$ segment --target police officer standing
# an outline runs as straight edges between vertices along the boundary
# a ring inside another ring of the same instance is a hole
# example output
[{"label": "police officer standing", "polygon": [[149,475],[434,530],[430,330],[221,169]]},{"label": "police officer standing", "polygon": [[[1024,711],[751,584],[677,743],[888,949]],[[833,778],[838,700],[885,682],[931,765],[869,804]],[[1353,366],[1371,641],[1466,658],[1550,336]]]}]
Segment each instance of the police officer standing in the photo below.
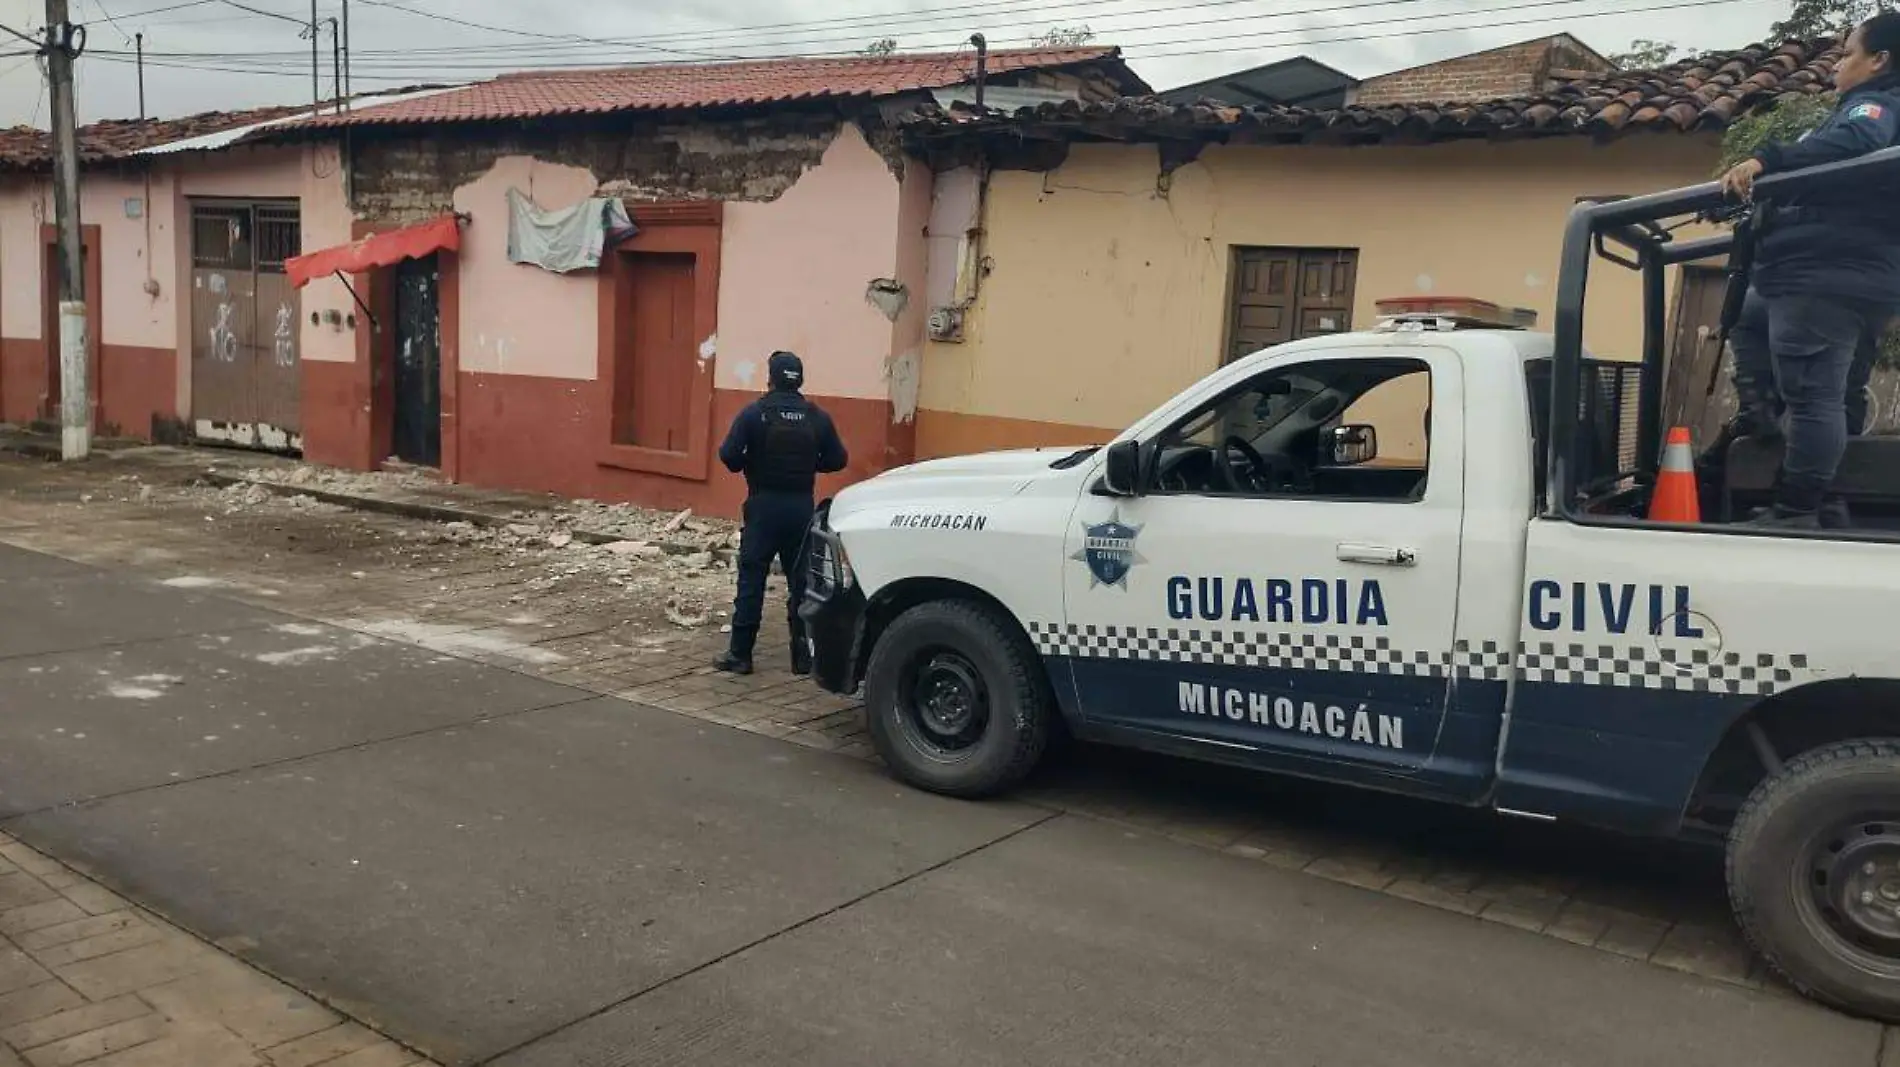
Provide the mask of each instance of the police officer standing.
[{"label": "police officer standing", "polygon": [[803,362],[792,352],[777,351],[768,360],[769,392],[740,411],[718,453],[727,469],[744,475],[749,492],[744,507],[731,637],[728,652],[715,662],[717,669],[737,674],[751,674],[753,650],[761,620],[766,581],[773,558],[778,559],[787,577],[793,672],[810,673],[810,654],[798,612],[805,576],[801,554],[806,530],[813,516],[815,475],[843,470],[848,456],[829,415],[802,396]]},{"label": "police officer standing", "polygon": [[[1749,298],[1734,338],[1744,431],[1765,432],[1777,406],[1786,408],[1788,441],[1774,507],[1753,523],[1776,527],[1815,528],[1847,444],[1850,382],[1864,385],[1865,345],[1882,332],[1900,303],[1900,198],[1888,184],[1863,185],[1808,192],[1772,204],[1762,220]],[[1900,15],[1883,12],[1852,32],[1834,74],[1841,103],[1825,124],[1795,143],[1767,145],[1722,177],[1726,191],[1748,199],[1758,176],[1846,160],[1900,144]]]}]

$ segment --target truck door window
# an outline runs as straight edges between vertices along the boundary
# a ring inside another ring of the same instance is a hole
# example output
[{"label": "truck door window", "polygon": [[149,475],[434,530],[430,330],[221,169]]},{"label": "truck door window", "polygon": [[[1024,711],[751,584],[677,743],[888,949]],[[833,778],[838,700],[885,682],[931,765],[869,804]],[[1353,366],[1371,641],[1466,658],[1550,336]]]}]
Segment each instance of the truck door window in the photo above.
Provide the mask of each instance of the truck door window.
[{"label": "truck door window", "polygon": [[1157,441],[1156,492],[1178,494],[1320,498],[1407,502],[1421,500],[1428,473],[1431,386],[1428,365],[1414,359],[1358,359],[1320,360],[1267,371],[1189,413]]}]

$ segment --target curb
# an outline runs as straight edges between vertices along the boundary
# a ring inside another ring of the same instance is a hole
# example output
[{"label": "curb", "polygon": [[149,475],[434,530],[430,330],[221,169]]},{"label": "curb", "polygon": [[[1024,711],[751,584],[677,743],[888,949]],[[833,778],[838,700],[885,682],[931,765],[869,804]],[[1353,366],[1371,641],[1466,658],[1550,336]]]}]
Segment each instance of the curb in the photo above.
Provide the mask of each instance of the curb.
[{"label": "curb", "polygon": [[[395,499],[339,492],[317,487],[224,473],[212,470],[199,475],[203,481],[220,486],[255,486],[273,495],[286,498],[302,496],[350,509],[436,522],[465,522],[475,526],[496,529],[518,524],[519,520],[446,504]],[[648,541],[667,555],[681,556],[710,552],[715,558],[730,561],[735,555],[731,548],[708,549],[700,545],[663,541]],[[598,530],[569,526],[569,531],[575,540],[594,545],[617,543],[631,538]]]}]

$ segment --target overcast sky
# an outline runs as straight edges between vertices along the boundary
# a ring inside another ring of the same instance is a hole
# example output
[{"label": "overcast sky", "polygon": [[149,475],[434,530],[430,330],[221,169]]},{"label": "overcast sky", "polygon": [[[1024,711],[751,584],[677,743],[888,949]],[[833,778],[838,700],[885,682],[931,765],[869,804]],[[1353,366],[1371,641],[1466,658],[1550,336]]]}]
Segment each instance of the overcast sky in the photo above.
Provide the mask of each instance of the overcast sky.
[{"label": "overcast sky", "polygon": [[[1160,89],[1305,53],[1361,78],[1558,31],[1569,31],[1603,52],[1619,50],[1635,37],[1660,38],[1700,50],[1734,47],[1759,39],[1790,6],[1788,0],[929,0],[594,0],[560,5],[513,0],[349,0],[354,89],[465,81],[521,68],[856,51],[885,36],[904,49],[953,48],[980,30],[994,47],[1012,47],[1049,28],[1088,26],[1099,43],[1120,44],[1137,72]],[[133,34],[145,35],[147,112],[155,117],[311,100],[308,0],[241,0],[246,10],[227,0],[70,0],[73,20],[88,25],[88,53],[77,63],[79,120],[138,115]],[[49,122],[41,72],[19,39],[0,34],[0,126]],[[44,24],[44,0],[0,0],[0,26],[32,32]],[[330,28],[322,22],[320,54],[324,94],[331,92]],[[341,15],[341,0],[316,0],[319,20]]]}]

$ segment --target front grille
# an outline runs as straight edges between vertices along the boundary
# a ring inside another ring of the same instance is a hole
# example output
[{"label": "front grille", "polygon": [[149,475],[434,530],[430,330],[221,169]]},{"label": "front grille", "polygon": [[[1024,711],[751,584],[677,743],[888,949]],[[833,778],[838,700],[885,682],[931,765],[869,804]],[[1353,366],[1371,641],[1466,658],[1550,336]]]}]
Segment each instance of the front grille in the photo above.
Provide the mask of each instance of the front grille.
[{"label": "front grille", "polygon": [[804,597],[815,602],[829,601],[838,593],[843,585],[843,573],[841,548],[835,536],[826,531],[815,528],[808,532],[807,575]]}]

